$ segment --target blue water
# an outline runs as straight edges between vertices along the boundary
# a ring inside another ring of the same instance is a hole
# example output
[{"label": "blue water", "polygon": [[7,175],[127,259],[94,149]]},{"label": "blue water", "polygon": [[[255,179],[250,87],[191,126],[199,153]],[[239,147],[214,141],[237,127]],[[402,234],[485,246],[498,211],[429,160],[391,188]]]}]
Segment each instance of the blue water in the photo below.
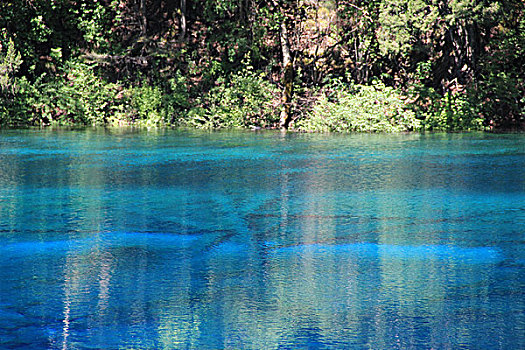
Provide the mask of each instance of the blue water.
[{"label": "blue water", "polygon": [[199,132],[167,130],[146,131],[89,129],[85,130],[0,130],[0,349],[422,349],[525,349],[525,134],[330,135],[284,134],[277,132]]}]

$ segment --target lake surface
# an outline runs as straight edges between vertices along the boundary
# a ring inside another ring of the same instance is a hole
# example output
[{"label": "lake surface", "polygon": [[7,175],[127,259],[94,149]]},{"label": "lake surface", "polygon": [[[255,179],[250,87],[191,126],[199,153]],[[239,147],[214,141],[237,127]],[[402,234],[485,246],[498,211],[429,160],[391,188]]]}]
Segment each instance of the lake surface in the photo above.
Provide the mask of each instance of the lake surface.
[{"label": "lake surface", "polygon": [[88,130],[0,130],[0,348],[41,349],[324,349],[525,349],[525,134],[326,135],[237,132]]}]

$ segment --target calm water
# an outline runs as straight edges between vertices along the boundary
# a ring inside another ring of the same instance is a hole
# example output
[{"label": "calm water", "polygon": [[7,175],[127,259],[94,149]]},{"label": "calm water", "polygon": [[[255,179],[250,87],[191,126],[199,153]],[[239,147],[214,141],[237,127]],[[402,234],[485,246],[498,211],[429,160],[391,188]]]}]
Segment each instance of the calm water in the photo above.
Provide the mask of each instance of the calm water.
[{"label": "calm water", "polygon": [[231,348],[256,349],[525,349],[525,134],[501,135],[467,134],[397,135],[319,135],[237,132],[203,133],[176,131],[141,132],[92,130],[74,131],[0,131],[0,348],[43,349],[208,349]]}]

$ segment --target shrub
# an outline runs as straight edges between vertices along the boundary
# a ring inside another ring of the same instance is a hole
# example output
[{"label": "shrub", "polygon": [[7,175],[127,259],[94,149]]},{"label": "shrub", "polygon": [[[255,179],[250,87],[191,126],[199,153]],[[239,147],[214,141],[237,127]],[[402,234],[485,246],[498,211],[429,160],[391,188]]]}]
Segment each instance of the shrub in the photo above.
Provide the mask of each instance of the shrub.
[{"label": "shrub", "polygon": [[431,106],[426,113],[426,117],[423,122],[425,129],[431,130],[452,131],[484,130],[483,122],[484,118],[480,116],[479,107],[468,98],[468,94],[464,93],[452,93],[450,92],[441,98],[433,100]]},{"label": "shrub", "polygon": [[130,91],[130,106],[131,108],[128,113],[134,123],[140,125],[151,126],[164,124],[165,120],[163,117],[161,108],[163,96],[159,87],[145,86],[133,88]]},{"label": "shrub", "polygon": [[[167,124],[176,120],[175,115],[188,109],[189,103],[182,78],[168,82],[168,94],[159,86],[142,86],[125,88],[121,85],[108,82],[96,75],[92,65],[76,61],[67,61],[59,67],[57,74],[51,76],[43,74],[32,83],[24,78],[14,78],[11,68],[0,80],[1,85],[0,96],[0,124],[15,125],[124,125],[155,126]],[[0,64],[5,61],[4,56],[0,56]]]},{"label": "shrub", "polygon": [[110,123],[120,125],[124,124],[142,126],[151,126],[174,125],[179,124],[182,115],[186,115],[190,105],[189,98],[189,94],[186,87],[186,80],[181,74],[176,74],[174,78],[169,79],[164,86],[150,85],[146,85],[135,87],[131,87],[122,91],[119,95],[122,99],[121,104],[116,107],[117,111],[114,116],[110,118]]},{"label": "shrub", "polygon": [[326,86],[320,93],[312,109],[305,118],[298,122],[297,128],[302,131],[325,132],[396,132],[416,130],[421,128],[420,122],[407,104],[404,96],[396,90],[381,83],[376,82],[370,86],[360,85],[354,85],[348,86],[340,82],[336,81]]},{"label": "shrub", "polygon": [[7,94],[14,94],[16,89],[15,78],[15,74],[19,69],[22,63],[21,55],[15,48],[14,42],[4,31],[0,35],[0,94],[5,96]]},{"label": "shrub", "polygon": [[186,124],[200,128],[213,128],[258,127],[266,127],[274,125],[278,121],[279,113],[276,102],[278,93],[274,86],[250,70],[246,70],[239,73],[233,74],[227,82],[220,82],[205,95],[200,104],[190,110],[185,121]]},{"label": "shrub", "polygon": [[17,105],[17,95],[21,89],[20,80],[15,76],[23,62],[20,54],[16,49],[13,41],[4,30],[0,34],[0,125],[7,124],[16,124],[18,115],[14,110],[19,107]]},{"label": "shrub", "polygon": [[190,95],[188,89],[188,83],[186,78],[178,71],[174,76],[167,80],[167,85],[164,89],[164,93],[162,99],[162,110],[164,118],[170,125],[177,125],[187,115],[190,108]]},{"label": "shrub", "polygon": [[63,66],[64,73],[47,79],[45,75],[41,76],[33,85],[31,96],[25,96],[27,102],[31,101],[33,105],[32,115],[34,120],[39,120],[41,124],[50,124],[69,125],[73,124],[96,125],[103,125],[113,112],[113,108],[117,103],[118,85],[108,83],[95,75],[92,66],[80,62],[70,61]]}]

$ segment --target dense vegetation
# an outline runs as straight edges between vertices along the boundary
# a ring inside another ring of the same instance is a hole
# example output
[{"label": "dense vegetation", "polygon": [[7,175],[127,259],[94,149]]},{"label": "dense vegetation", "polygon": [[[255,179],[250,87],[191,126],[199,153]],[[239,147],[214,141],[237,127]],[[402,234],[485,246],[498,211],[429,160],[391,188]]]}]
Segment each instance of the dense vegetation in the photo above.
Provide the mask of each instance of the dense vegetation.
[{"label": "dense vegetation", "polygon": [[0,125],[170,125],[206,128],[235,127],[279,127],[310,131],[352,131],[463,130],[525,127],[525,6],[523,0],[275,0],[264,2],[249,0],[97,0],[3,0],[0,4]]}]

